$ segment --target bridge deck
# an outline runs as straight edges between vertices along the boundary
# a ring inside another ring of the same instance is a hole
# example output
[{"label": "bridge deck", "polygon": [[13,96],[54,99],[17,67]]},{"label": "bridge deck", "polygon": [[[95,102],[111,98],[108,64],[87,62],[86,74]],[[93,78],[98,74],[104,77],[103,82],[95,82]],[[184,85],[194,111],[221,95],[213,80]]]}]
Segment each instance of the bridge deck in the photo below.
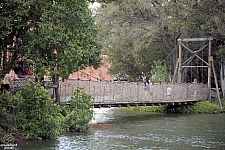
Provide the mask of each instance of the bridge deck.
[{"label": "bridge deck", "polygon": [[[189,105],[198,102],[199,100],[206,99],[208,94],[207,85],[203,84],[198,84],[196,91],[197,91],[196,97],[193,96],[193,91],[190,87],[190,83],[175,84],[169,83],[163,83],[161,84],[155,83],[153,87],[153,96],[150,96],[150,92],[142,82],[118,82],[100,81],[80,80],[74,79],[70,79],[63,81],[65,82],[60,81],[59,86],[59,90],[60,98],[61,102],[67,102],[74,95],[74,91],[78,88],[83,88],[83,92],[89,94],[93,97],[94,107],[98,108],[103,107],[119,107],[138,106],[142,106],[175,105]],[[35,81],[32,79],[24,79],[20,80],[16,80],[13,85],[16,89],[24,86],[27,81]],[[168,99],[166,91],[169,86],[172,90],[171,96]],[[46,89],[51,93],[54,91],[50,88],[51,89]]]},{"label": "bridge deck", "polygon": [[118,102],[114,103],[116,102],[110,103],[111,102],[103,103],[94,103],[94,108],[105,108],[118,107],[122,107],[139,106],[159,106],[163,105],[172,106],[187,105],[191,105],[195,103],[201,101],[199,100],[183,100],[185,101],[181,100],[183,101],[154,101],[138,102]]},{"label": "bridge deck", "polygon": [[[95,108],[114,107],[142,106],[148,106],[171,105],[189,105],[197,102],[200,100],[207,98],[208,89],[207,91],[207,85],[203,84],[198,84],[197,90],[196,97],[193,96],[193,91],[190,87],[190,83],[175,84],[169,83],[164,83],[160,84],[156,83],[154,84],[153,93],[153,98],[150,94],[149,90],[146,90],[146,88],[142,82],[116,82],[102,81],[78,80],[74,79],[74,80],[70,79],[60,84],[60,93],[61,101],[68,101],[73,94],[73,91],[78,87],[83,88],[85,93],[92,95]],[[166,91],[169,86],[172,90],[171,96],[168,99]]]}]

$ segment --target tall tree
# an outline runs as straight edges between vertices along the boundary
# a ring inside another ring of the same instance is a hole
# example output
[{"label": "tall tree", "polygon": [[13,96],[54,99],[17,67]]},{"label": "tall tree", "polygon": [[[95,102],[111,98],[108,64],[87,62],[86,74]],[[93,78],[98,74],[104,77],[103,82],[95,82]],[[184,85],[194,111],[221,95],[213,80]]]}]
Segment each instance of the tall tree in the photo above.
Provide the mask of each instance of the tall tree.
[{"label": "tall tree", "polygon": [[[104,31],[100,38],[104,39],[105,49],[110,49],[111,53],[113,53],[113,48],[111,43],[116,43],[113,45],[120,45],[124,41],[132,40],[133,37],[138,37],[139,41],[137,39],[133,40],[132,44],[138,41],[137,45],[141,47],[147,42],[152,47],[147,49],[147,53],[157,52],[157,49],[154,45],[157,44],[161,46],[160,51],[161,56],[166,56],[162,54],[172,54],[173,66],[175,70],[178,54],[177,39],[180,38],[189,38],[208,37],[210,36],[214,38],[213,45],[213,56],[219,48],[223,53],[224,45],[224,2],[220,0],[202,0],[198,1],[194,0],[183,0],[175,1],[161,0],[139,1],[135,0],[123,1],[117,0],[103,1],[111,4],[107,4],[105,10],[99,9],[98,16],[101,21],[97,22],[104,27]],[[194,50],[200,47],[195,43],[188,43]],[[126,40],[121,40],[123,34],[128,35]],[[151,60],[154,59],[161,59],[159,57],[147,57]],[[188,57],[189,53],[184,53],[184,57]],[[207,53],[203,53],[204,56],[207,60]],[[114,53],[113,57],[120,56],[115,54]],[[134,29],[138,29],[138,32],[135,32]],[[121,70],[124,70],[120,63]],[[119,52],[120,55],[125,53]],[[137,36],[139,32],[141,36]],[[137,64],[137,66],[141,66],[141,64]],[[152,70],[149,66],[148,69]],[[112,9],[118,9],[115,11]],[[116,40],[117,37],[120,40]],[[132,47],[128,49],[132,50]],[[193,63],[199,63],[197,61]],[[134,36],[129,36],[133,34]]]},{"label": "tall tree", "polygon": [[[26,56],[32,59],[34,63],[34,68],[36,68],[36,76],[40,78],[46,75],[52,78],[54,84],[58,84],[60,76],[63,80],[67,79],[70,74],[81,69],[85,68],[87,66],[91,66],[98,67],[101,60],[100,53],[101,55],[101,47],[97,40],[98,29],[93,18],[91,12],[88,8],[88,1],[84,0],[65,0],[67,1],[56,0],[52,1],[52,0],[45,1],[44,3],[37,0],[31,1],[24,1],[24,5],[27,5],[26,9],[33,15],[31,22],[33,25],[32,29],[29,30],[29,37],[32,38],[27,45],[22,48],[29,50]],[[59,101],[58,86],[55,90],[56,96],[56,100]]]},{"label": "tall tree", "polygon": [[96,16],[98,24],[102,26],[103,32],[99,36],[100,41],[103,41],[104,47],[105,52],[109,55],[110,60],[112,63],[111,69],[113,74],[121,74],[128,75],[130,79],[136,79],[140,76],[142,72],[146,73],[150,73],[150,70],[155,67],[153,61],[156,60],[162,60],[166,57],[167,53],[167,49],[160,44],[161,40],[153,34],[156,32],[156,26],[154,23],[158,20],[154,13],[155,9],[149,2],[145,1],[123,1],[121,5],[117,5],[113,3],[106,5],[109,7],[99,9]]},{"label": "tall tree", "polygon": [[0,46],[1,44],[0,53],[1,53],[0,57],[2,61],[2,63],[0,67],[1,71],[0,78],[4,76],[4,74],[15,67],[15,61],[19,59],[18,58],[22,56],[24,52],[20,47],[21,46],[23,37],[26,37],[26,32],[29,27],[27,23],[29,14],[23,12],[23,3],[19,0],[2,0],[0,4],[0,15],[1,19],[0,26]]}]

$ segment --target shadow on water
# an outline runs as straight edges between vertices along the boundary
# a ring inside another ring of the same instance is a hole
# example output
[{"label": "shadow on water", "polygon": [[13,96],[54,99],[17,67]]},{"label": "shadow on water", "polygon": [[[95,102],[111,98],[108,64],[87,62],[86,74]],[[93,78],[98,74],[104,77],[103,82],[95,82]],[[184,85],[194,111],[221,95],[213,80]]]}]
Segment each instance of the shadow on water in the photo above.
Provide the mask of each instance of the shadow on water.
[{"label": "shadow on water", "polygon": [[82,150],[125,150],[123,149],[136,150],[187,150],[220,149],[225,149],[225,114],[164,114],[141,112],[135,112],[127,110],[114,108],[116,109],[95,109],[95,120],[93,120],[92,128],[88,132],[71,135],[62,135],[54,139],[42,141],[34,141],[18,144],[18,150],[69,150],[73,149]]}]

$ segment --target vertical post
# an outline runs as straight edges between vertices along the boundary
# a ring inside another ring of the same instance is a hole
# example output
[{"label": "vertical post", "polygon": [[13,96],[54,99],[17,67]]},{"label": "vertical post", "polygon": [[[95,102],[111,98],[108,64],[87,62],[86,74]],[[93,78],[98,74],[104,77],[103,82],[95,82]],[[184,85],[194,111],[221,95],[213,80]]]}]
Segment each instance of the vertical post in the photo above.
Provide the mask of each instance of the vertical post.
[{"label": "vertical post", "polygon": [[106,89],[105,90],[105,86],[104,84],[104,88],[103,99],[103,104],[105,101],[105,95],[106,97],[105,93]]},{"label": "vertical post", "polygon": [[181,69],[182,59],[182,47],[179,41],[179,51],[178,64],[178,83],[181,83],[181,71],[182,67]]},{"label": "vertical post", "polygon": [[212,65],[214,76],[215,81],[216,85],[216,89],[217,95],[219,102],[221,109],[222,107],[222,103],[220,99],[220,97],[218,85],[217,79],[216,75],[213,61],[212,60]]},{"label": "vertical post", "polygon": [[213,41],[209,40],[209,44],[208,57],[208,64],[209,62],[208,71],[208,101],[211,101],[211,71],[212,73],[211,69],[211,65],[212,67],[211,62],[212,62],[211,49],[212,42]]},{"label": "vertical post", "polygon": [[176,82],[174,81],[177,73],[178,63],[178,59],[176,65],[174,72],[173,79],[172,78],[172,83]]},{"label": "vertical post", "polygon": [[88,92],[91,96],[90,84],[91,79],[89,79],[88,82]]},{"label": "vertical post", "polygon": [[113,101],[115,101],[115,91],[116,83],[114,83],[113,88]]},{"label": "vertical post", "polygon": [[102,91],[101,84],[101,78],[100,81],[100,88],[99,92],[100,96],[100,102],[102,102],[102,94],[100,93],[102,93],[101,89]]},{"label": "vertical post", "polygon": [[139,82],[137,82],[136,87],[136,92],[137,90],[136,96],[136,100],[138,103],[139,93]]}]

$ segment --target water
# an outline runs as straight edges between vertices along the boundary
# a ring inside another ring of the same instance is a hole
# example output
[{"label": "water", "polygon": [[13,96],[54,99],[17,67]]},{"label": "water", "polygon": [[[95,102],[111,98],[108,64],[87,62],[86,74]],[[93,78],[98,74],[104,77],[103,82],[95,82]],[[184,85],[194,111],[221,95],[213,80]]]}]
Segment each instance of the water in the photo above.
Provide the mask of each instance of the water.
[{"label": "water", "polygon": [[41,141],[33,141],[21,143],[18,144],[17,149],[22,150],[125,150],[186,150],[221,150],[225,149],[225,114],[174,114],[160,114],[141,112],[133,112],[121,109],[96,109],[96,119],[92,121],[94,124],[90,130],[84,133],[71,135],[62,135],[54,139]]}]

